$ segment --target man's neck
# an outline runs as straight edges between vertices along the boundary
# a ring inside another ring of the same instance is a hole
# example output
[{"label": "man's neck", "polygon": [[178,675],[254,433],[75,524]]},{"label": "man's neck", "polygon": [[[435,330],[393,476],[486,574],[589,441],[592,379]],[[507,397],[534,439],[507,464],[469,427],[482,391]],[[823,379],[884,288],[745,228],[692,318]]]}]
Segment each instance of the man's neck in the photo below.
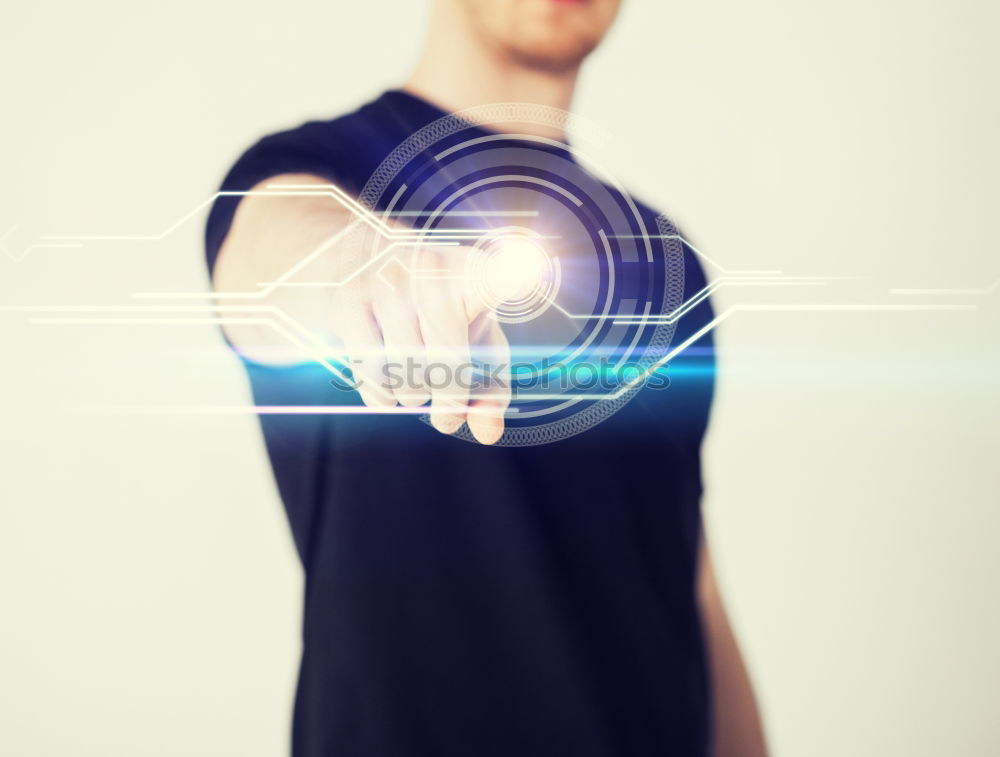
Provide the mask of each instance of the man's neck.
[{"label": "man's neck", "polygon": [[[549,71],[532,68],[504,58],[499,52],[490,49],[477,39],[468,27],[449,23],[449,19],[435,18],[432,23],[426,46],[420,60],[403,89],[449,112],[454,112],[481,105],[510,102],[528,103],[569,111],[579,68],[575,67],[564,71]],[[560,139],[566,135],[558,128],[532,123],[504,124],[510,130]]]}]

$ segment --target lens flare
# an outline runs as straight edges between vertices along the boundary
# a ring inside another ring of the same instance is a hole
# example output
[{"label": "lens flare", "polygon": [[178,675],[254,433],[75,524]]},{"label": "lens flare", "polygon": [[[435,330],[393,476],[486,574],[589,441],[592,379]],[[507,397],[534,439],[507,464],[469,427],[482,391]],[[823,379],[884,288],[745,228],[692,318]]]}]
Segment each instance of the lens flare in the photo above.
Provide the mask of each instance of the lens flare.
[{"label": "lens flare", "polygon": [[483,274],[486,278],[488,287],[498,300],[510,302],[526,299],[538,287],[547,270],[547,263],[544,252],[532,241],[515,237],[504,240],[492,256],[486,261]]}]

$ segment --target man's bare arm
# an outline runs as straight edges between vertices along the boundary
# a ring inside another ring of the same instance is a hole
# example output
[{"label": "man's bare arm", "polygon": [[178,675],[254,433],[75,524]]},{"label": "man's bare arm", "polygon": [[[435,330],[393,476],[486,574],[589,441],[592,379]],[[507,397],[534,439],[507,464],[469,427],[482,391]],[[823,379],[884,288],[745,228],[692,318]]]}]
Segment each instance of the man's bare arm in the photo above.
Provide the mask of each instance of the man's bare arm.
[{"label": "man's bare arm", "polygon": [[714,725],[713,741],[715,757],[766,757],[767,751],[761,719],[749,677],[738,645],[730,625],[719,590],[707,545],[702,537],[699,561],[697,591],[708,652],[713,693]]},{"label": "man's bare arm", "polygon": [[[336,242],[294,276],[321,286],[276,287],[263,298],[232,300],[236,302],[275,306],[349,359],[363,401],[371,407],[420,406],[429,400],[433,426],[444,433],[454,433],[465,420],[480,443],[494,443],[503,432],[503,417],[510,400],[510,385],[499,382],[484,390],[472,393],[457,380],[446,386],[428,387],[415,372],[416,382],[399,388],[389,381],[388,365],[440,366],[452,377],[471,364],[471,347],[488,349],[496,365],[509,366],[509,345],[499,325],[471,293],[463,272],[463,249],[453,247],[448,254],[425,247],[399,248],[408,265],[372,266],[348,270]],[[241,201],[214,268],[213,283],[219,293],[259,292],[261,282],[273,282],[347,228],[355,217],[329,196],[319,194],[308,196],[249,195]],[[227,324],[227,337],[245,356],[261,362],[284,363],[304,360],[304,353],[269,325]],[[328,182],[312,175],[278,175],[253,189],[275,184],[320,185]],[[422,268],[455,275],[421,277],[412,273]]]},{"label": "man's bare arm", "polygon": [[[352,215],[329,196],[288,196],[249,194],[240,201],[229,231],[220,249],[213,271],[214,289],[220,293],[257,293],[261,291],[260,283],[275,281],[350,223]],[[329,339],[327,318],[332,294],[332,289],[320,287],[278,287],[262,298],[221,299],[220,304],[266,305],[279,307],[317,335]],[[225,324],[226,335],[237,350],[255,361],[278,364],[303,361],[304,352],[268,325]],[[252,188],[251,193],[263,192],[267,186],[275,184],[320,185],[328,182],[313,175],[287,174],[270,178]],[[329,256],[322,256],[297,278],[321,281],[330,271]]]}]

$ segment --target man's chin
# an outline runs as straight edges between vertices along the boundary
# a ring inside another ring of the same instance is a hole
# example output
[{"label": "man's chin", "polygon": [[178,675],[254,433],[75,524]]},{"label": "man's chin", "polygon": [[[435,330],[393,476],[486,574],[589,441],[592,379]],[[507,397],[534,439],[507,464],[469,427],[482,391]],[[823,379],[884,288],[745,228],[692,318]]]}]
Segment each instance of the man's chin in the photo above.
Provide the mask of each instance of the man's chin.
[{"label": "man's chin", "polygon": [[596,46],[597,42],[585,43],[577,39],[568,44],[521,45],[511,50],[511,55],[518,63],[527,67],[557,73],[569,71],[577,68]]}]

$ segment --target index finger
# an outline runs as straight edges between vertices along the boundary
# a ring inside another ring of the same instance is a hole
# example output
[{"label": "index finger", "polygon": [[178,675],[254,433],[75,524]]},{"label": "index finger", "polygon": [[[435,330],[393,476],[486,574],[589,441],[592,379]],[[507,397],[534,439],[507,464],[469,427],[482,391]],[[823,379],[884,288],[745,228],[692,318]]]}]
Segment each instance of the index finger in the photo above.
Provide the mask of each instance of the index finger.
[{"label": "index finger", "polygon": [[[418,278],[414,280],[418,318],[427,361],[425,381],[431,393],[431,422],[436,429],[447,434],[456,433],[466,419],[472,366],[469,343],[469,322],[459,276],[442,276],[430,278]],[[447,272],[449,268],[437,253],[425,250],[421,256],[421,268],[425,270],[438,270]]]}]

